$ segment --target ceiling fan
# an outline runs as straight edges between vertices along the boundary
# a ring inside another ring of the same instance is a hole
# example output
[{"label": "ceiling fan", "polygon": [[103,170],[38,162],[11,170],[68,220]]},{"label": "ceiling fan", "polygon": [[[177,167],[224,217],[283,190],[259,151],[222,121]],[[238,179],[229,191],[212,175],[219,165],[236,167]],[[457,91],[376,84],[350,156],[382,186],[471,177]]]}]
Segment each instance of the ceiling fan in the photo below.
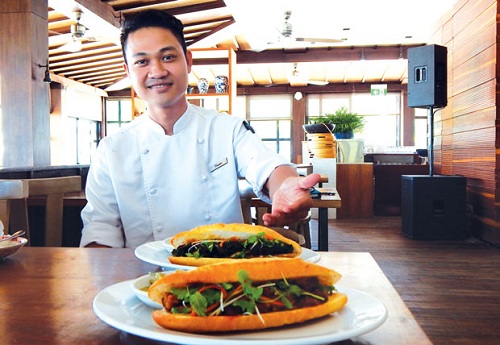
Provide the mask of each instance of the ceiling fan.
[{"label": "ceiling fan", "polygon": [[303,73],[302,73],[298,70],[297,63],[294,63],[294,66],[292,71],[289,77],[290,85],[305,84],[321,86],[327,85],[329,83],[326,79],[324,80],[312,80],[307,77],[308,76]]},{"label": "ceiling fan", "polygon": [[[335,43],[339,43],[343,41],[340,39],[330,38],[322,37],[324,38],[314,37],[304,37],[294,36],[292,23],[290,19],[292,12],[293,11],[287,10],[284,13],[284,20],[280,27],[278,27],[278,35],[277,39],[278,43],[306,42],[313,44],[316,43],[324,43],[328,44]],[[269,44],[273,44],[275,42],[269,42]]]},{"label": "ceiling fan", "polygon": [[80,22],[83,12],[79,7],[75,7],[72,12],[74,23],[70,26],[71,36],[71,41],[61,46],[60,49],[71,52],[79,52],[82,48],[82,40],[91,41],[96,41],[96,37],[87,37],[86,35],[88,28],[82,24]]}]

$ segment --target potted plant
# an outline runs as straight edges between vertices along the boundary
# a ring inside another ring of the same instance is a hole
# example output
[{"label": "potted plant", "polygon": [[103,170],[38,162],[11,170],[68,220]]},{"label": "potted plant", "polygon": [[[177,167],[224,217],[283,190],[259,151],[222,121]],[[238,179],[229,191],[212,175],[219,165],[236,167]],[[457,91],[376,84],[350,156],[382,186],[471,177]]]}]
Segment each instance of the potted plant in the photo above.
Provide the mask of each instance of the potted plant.
[{"label": "potted plant", "polygon": [[[349,112],[347,108],[341,107],[333,113],[329,113],[315,117],[310,119],[311,124],[320,124],[333,125],[332,131],[337,139],[349,139],[353,137],[354,133],[361,132],[364,127],[363,117],[357,114],[358,113]],[[305,126],[304,127],[307,133],[309,133]]]}]

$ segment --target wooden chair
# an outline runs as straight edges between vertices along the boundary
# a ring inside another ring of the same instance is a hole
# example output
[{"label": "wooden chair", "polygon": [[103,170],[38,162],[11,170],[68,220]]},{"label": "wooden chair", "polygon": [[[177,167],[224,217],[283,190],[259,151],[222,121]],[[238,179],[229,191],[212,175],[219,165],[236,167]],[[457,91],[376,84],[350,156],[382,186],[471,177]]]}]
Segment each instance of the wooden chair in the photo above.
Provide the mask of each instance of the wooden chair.
[{"label": "wooden chair", "polygon": [[9,229],[17,229],[10,232],[11,233],[21,229],[25,230],[28,225],[27,222],[27,210],[25,210],[25,214],[19,218],[24,218],[24,224],[12,224],[12,228],[10,223],[12,205],[15,200],[21,200],[27,198],[27,187],[23,180],[5,180],[1,179],[0,182],[0,221],[4,224],[4,233],[9,233],[9,231]]},{"label": "wooden chair", "polygon": [[65,193],[78,192],[82,190],[80,176],[67,176],[65,177],[23,179],[27,193],[27,197],[16,201],[15,208],[11,208],[11,218],[10,216],[11,227],[15,224],[20,224],[27,223],[25,228],[28,240],[30,236],[28,216],[27,212],[28,208],[28,198],[41,198],[45,199],[44,246],[62,246],[63,222],[63,213],[64,205],[63,196]]},{"label": "wooden chair", "polygon": [[310,249],[312,248],[311,238],[310,227],[311,216],[311,212],[309,212],[307,217],[290,225],[288,228],[303,237],[304,239],[303,247]]}]

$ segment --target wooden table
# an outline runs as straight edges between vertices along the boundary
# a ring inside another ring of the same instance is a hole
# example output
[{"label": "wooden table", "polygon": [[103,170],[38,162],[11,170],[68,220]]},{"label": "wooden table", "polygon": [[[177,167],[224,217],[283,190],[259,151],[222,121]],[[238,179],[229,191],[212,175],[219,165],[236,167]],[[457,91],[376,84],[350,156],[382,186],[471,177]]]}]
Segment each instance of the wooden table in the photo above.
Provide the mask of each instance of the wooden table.
[{"label": "wooden table", "polygon": [[[65,248],[45,247],[25,247],[0,263],[0,344],[69,344],[73,345],[84,344],[108,345],[123,344],[161,344],[161,343],[124,333],[107,325],[95,316],[92,309],[93,298],[103,289],[114,284],[141,276],[158,268],[142,262],[135,257],[132,249]],[[337,286],[356,289],[370,294],[384,303],[388,311],[388,318],[383,325],[371,332],[338,344],[369,344],[374,345],[399,344],[432,344],[398,294],[369,253],[321,252],[320,264],[334,269],[344,275]]]},{"label": "wooden table", "polygon": [[[318,250],[323,251],[328,251],[328,209],[333,208],[340,208],[342,203],[341,198],[338,192],[335,188],[318,188],[321,192],[333,194],[334,195],[328,195],[322,194],[321,199],[313,199],[313,204],[312,208],[318,208]],[[271,206],[258,198],[252,198],[252,207],[266,207],[270,209]]]}]

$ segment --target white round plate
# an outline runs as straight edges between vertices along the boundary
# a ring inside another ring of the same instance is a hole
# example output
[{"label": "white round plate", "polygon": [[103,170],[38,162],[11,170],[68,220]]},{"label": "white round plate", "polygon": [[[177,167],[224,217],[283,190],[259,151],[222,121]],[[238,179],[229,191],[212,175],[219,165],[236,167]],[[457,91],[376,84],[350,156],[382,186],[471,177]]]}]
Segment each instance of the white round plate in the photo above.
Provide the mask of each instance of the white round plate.
[{"label": "white round plate", "polygon": [[[171,256],[171,252],[165,242],[166,241],[154,241],[143,244],[135,249],[134,253],[137,258],[148,263],[160,266],[167,270],[173,270],[177,269],[190,270],[195,269],[196,267],[174,264],[170,263],[168,257]],[[314,263],[320,261],[320,254],[306,248],[302,248],[302,252],[299,257],[306,261],[312,262]]]},{"label": "white round plate", "polygon": [[172,237],[169,237],[162,241],[163,244],[167,250],[171,252],[174,248],[174,247],[171,243],[171,241]]},{"label": "white round plate", "polygon": [[145,338],[179,344],[194,345],[214,344],[219,345],[247,344],[258,345],[285,345],[328,344],[332,342],[345,340],[372,331],[381,325],[387,319],[387,311],[382,302],[370,295],[357,290],[337,287],[339,291],[348,294],[348,302],[344,308],[338,312],[319,319],[300,324],[273,329],[250,332],[246,331],[227,334],[200,334],[181,332],[165,329],[157,325],[153,320],[151,316],[153,309],[145,305],[135,296],[130,287],[131,281],[126,281],[105,288],[96,296],[93,302],[94,313],[105,323],[119,330]]}]

